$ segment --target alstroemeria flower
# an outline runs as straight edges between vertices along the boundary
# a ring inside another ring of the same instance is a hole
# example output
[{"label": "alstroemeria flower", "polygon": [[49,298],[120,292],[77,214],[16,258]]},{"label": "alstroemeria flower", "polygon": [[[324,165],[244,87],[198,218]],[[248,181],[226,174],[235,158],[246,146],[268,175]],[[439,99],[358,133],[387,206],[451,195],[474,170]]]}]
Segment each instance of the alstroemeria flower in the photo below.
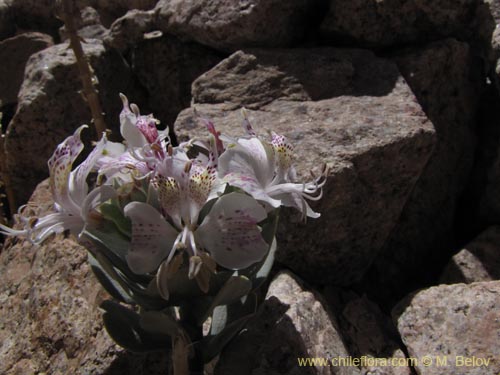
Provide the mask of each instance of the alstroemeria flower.
[{"label": "alstroemeria flower", "polygon": [[50,175],[49,184],[55,204],[54,208],[56,212],[40,218],[32,225],[33,219],[21,217],[25,224],[26,228],[22,230],[14,230],[1,225],[2,232],[8,235],[25,236],[35,243],[40,243],[52,233],[60,233],[67,230],[76,235],[80,234],[86,223],[90,212],[102,203],[115,195],[114,190],[109,186],[101,186],[94,189],[89,193],[86,179],[101,155],[107,141],[105,135],[97,144],[85,161],[72,171],[72,167],[74,162],[83,149],[83,144],[80,138],[81,131],[88,126],[84,125],[76,130],[74,134],[59,145],[48,162]]},{"label": "alstroemeria flower", "polygon": [[284,136],[272,133],[272,139],[269,143],[258,138],[247,120],[245,124],[250,138],[241,138],[234,142],[228,144],[219,159],[219,177],[225,182],[242,189],[259,201],[265,202],[275,209],[281,205],[295,207],[305,216],[316,218],[321,215],[313,211],[306,200],[319,200],[322,195],[322,188],[326,181],[327,171],[325,167],[320,176],[312,181],[305,183],[295,183],[295,171],[292,165],[292,153],[293,149]]},{"label": "alstroemeria flower", "polygon": [[[153,182],[157,190],[161,213],[147,203],[137,202],[130,203],[124,208],[125,215],[132,220],[132,240],[127,259],[128,265],[133,272],[140,274],[149,273],[158,270],[157,279],[160,292],[164,297],[168,298],[167,278],[164,274],[168,271],[168,265],[177,250],[185,250],[192,259],[199,259],[200,251],[207,251],[217,263],[227,268],[236,269],[245,267],[261,259],[266,253],[268,246],[260,234],[258,223],[266,218],[266,210],[252,198],[242,193],[228,194],[217,198],[224,188],[217,180],[217,150],[214,138],[211,144],[211,151],[205,164],[198,159],[189,159],[183,149],[171,149],[161,165],[157,169]],[[217,199],[210,211],[199,225],[199,214],[205,204],[213,199]],[[196,278],[196,269],[188,276]]]}]

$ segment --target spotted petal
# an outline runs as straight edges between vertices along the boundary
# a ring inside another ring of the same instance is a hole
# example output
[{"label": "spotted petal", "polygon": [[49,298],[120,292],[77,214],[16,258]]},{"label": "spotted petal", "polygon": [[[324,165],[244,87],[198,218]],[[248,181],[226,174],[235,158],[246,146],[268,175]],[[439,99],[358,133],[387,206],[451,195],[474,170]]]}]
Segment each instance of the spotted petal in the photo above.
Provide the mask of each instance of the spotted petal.
[{"label": "spotted petal", "polygon": [[138,202],[130,202],[124,209],[124,214],[132,220],[132,237],[131,246],[126,257],[128,265],[133,272],[139,274],[143,274],[155,271],[163,260],[167,257],[171,250],[178,233],[164,218],[156,209],[146,203]]},{"label": "spotted petal", "polygon": [[195,233],[197,242],[208,251],[216,262],[227,269],[240,269],[245,268],[263,259],[269,246],[264,240],[257,224],[266,218],[266,210],[247,194],[237,193],[230,193],[219,198],[216,202]]},{"label": "spotted petal", "polygon": [[69,188],[69,183],[70,175],[73,163],[83,149],[84,146],[80,139],[80,132],[88,126],[82,125],[77,129],[73,135],[67,138],[58,146],[48,162],[50,177],[49,182],[54,200],[57,205],[74,214],[78,214],[79,210],[78,205],[74,203],[70,197]]}]

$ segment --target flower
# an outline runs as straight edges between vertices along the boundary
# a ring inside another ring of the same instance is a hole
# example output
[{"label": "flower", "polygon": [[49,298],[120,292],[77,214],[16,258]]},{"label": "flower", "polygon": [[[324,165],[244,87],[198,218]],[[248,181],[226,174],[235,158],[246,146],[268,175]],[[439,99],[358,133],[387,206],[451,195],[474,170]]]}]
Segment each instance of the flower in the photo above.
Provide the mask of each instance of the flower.
[{"label": "flower", "polygon": [[76,235],[80,234],[89,219],[89,215],[95,208],[115,195],[115,191],[109,186],[105,185],[94,188],[89,194],[86,179],[104,150],[107,141],[104,135],[84,162],[72,171],[72,167],[74,162],[83,149],[83,144],[80,138],[80,132],[88,126],[84,125],[77,129],[73,135],[65,139],[57,148],[48,162],[49,172],[49,183],[54,201],[54,207],[56,212],[45,216],[35,221],[31,218],[20,217],[25,224],[25,228],[21,230],[16,230],[0,225],[1,232],[7,235],[24,236],[37,244],[43,242],[51,233],[60,233],[67,230]]},{"label": "flower", "polygon": [[305,216],[316,218],[321,215],[312,210],[306,200],[319,200],[322,196],[322,188],[326,181],[328,170],[325,165],[320,176],[307,183],[295,183],[296,174],[292,164],[292,158],[293,148],[284,136],[272,133],[271,143],[258,138],[245,115],[244,126],[250,138],[240,138],[229,143],[219,159],[219,177],[225,182],[243,190],[256,199],[276,208],[282,205],[296,208]]},{"label": "flower", "polygon": [[[233,269],[245,268],[263,258],[269,247],[260,234],[260,229],[257,224],[267,217],[265,209],[249,196],[241,193],[232,193],[220,196],[224,187],[218,183],[216,170],[217,164],[217,153],[214,139],[212,150],[205,165],[198,159],[189,159],[182,149],[171,150],[158,169],[152,185],[157,189],[160,211],[147,203],[139,202],[130,202],[124,209],[124,214],[132,220],[132,241],[127,257],[128,266],[134,273],[141,274],[157,271],[158,288],[164,298],[168,299],[167,274],[172,271],[168,267],[177,250],[186,250],[192,262],[204,261],[203,252],[207,251],[217,263],[226,268]],[[215,198],[215,202],[200,224],[199,215],[204,206]],[[201,266],[191,266],[190,278],[196,277]]]}]

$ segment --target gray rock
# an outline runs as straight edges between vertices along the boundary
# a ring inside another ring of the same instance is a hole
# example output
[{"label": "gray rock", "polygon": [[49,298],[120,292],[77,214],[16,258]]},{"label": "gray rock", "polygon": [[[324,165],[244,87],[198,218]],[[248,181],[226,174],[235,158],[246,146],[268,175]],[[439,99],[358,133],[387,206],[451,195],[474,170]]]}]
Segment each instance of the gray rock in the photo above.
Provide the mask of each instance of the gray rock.
[{"label": "gray rock", "polygon": [[[75,374],[81,375],[96,374],[118,375],[167,374],[169,353],[159,353],[146,355],[132,354],[115,345],[104,330],[98,304],[107,296],[96,280],[87,262],[86,250],[71,239],[56,236],[48,240],[40,247],[23,240],[9,240],[0,254],[0,270],[2,277],[0,288],[0,373],[7,375],[32,374],[52,374],[56,375]],[[43,215],[50,211],[52,203],[47,180],[39,185],[27,208],[35,215]]]},{"label": "gray rock", "polygon": [[163,128],[167,126],[171,128],[179,112],[191,103],[191,94],[190,90],[192,82],[201,74],[215,65],[221,60],[221,56],[210,49],[195,43],[186,43],[173,36],[166,35],[161,37],[152,39],[145,39],[134,48],[131,60],[131,65],[135,74],[139,79],[142,86],[146,89],[149,100],[148,104],[155,117],[161,121]]},{"label": "gray rock", "polygon": [[[288,137],[295,146],[295,158],[299,179],[310,180],[309,172],[328,162],[332,167],[322,200],[314,208],[323,214],[319,220],[311,220],[306,224],[298,223],[296,216],[287,210],[282,210],[277,258],[309,282],[349,284],[360,279],[377,255],[393,228],[409,195],[433,148],[434,134],[432,126],[421,110],[409,88],[400,75],[395,65],[388,61],[376,58],[371,52],[357,50],[311,49],[312,50],[274,51],[278,57],[282,52],[290,60],[309,52],[314,56],[323,54],[339,61],[332,68],[330,74],[323,77],[324,82],[333,82],[336,76],[341,84],[348,81],[345,97],[337,90],[336,97],[315,101],[292,101],[279,98],[282,91],[275,90],[277,98],[269,104],[249,112],[251,121],[262,136],[271,130]],[[219,131],[234,136],[242,135],[241,116],[232,103],[195,104],[197,112],[212,120]],[[204,128],[196,119],[192,109],[187,109],[180,114],[174,127],[180,139],[207,136]],[[254,77],[256,73],[243,69],[237,74],[239,67],[235,65],[228,74],[234,74],[234,85],[228,79],[218,93],[219,97],[237,97],[230,94],[233,86],[240,90],[238,81],[246,81],[246,76]],[[299,82],[307,89],[308,76],[304,75]],[[257,92],[256,104],[262,96]],[[311,72],[306,65],[302,70]],[[227,66],[221,63],[216,69]],[[246,98],[246,103],[254,99]]]},{"label": "gray rock", "polygon": [[[447,373],[451,374],[486,375],[497,374],[500,370],[500,321],[498,312],[500,307],[500,282],[493,281],[468,284],[470,285],[458,284],[434,287],[422,291],[410,297],[401,303],[393,312],[393,318],[397,325],[399,332],[411,358],[415,358],[415,369],[418,374],[430,375]],[[426,366],[425,361],[430,361],[430,365]]]},{"label": "gray rock", "polygon": [[[330,7],[327,14],[320,27],[321,33],[326,39],[348,41],[357,45],[364,45],[374,47],[381,47],[434,40],[450,36],[457,36],[467,34],[478,8],[482,2],[478,0],[417,0],[413,1],[397,0],[329,0]],[[494,28],[494,24],[490,22],[490,35]],[[490,21],[483,18],[483,22]]]},{"label": "gray rock", "polygon": [[500,278],[500,227],[496,226],[492,226],[479,235],[479,236],[469,243],[461,250],[453,256],[441,275],[440,283],[444,284],[465,283],[469,284],[473,282],[499,280]]},{"label": "gray rock", "polygon": [[153,9],[159,0],[80,0],[84,2],[88,2],[88,5],[97,9],[102,19],[105,26],[108,27],[117,19],[125,15],[130,10],[136,9],[145,11]]},{"label": "gray rock", "polygon": [[[91,118],[90,111],[80,92],[82,86],[72,50],[65,44],[59,44],[34,54],[27,63],[25,78],[20,91],[17,110],[7,130],[5,147],[7,154],[7,167],[11,177],[18,204],[25,202],[29,197],[36,184],[49,174],[46,163],[58,144],[62,141],[78,127],[85,123],[90,124]],[[119,54],[111,50],[105,50],[101,42],[97,40],[88,40],[83,46],[86,55],[89,59],[99,81],[98,87],[100,99],[108,126],[115,134],[119,134],[118,116],[122,105],[117,93],[122,92],[133,95],[135,91],[130,70]],[[95,131],[91,127],[90,134]]]},{"label": "gray rock", "polygon": [[116,20],[111,26],[108,33],[105,37],[105,43],[111,47],[123,52],[127,49],[141,43],[145,37],[145,33],[156,30],[156,22],[153,11],[132,10]]},{"label": "gray rock", "polygon": [[0,0],[0,40],[5,39],[14,35],[16,29],[13,12],[10,1],[6,0]]},{"label": "gray rock", "polygon": [[275,277],[269,287],[266,297],[257,314],[249,323],[246,329],[236,336],[221,354],[214,373],[218,375],[237,374],[247,375],[254,374],[288,374],[292,375],[307,374],[347,374],[351,375],[360,374],[359,369],[355,367],[329,366],[299,366],[297,358],[348,358],[349,354],[342,340],[336,320],[331,314],[320,296],[306,289],[298,279],[290,273],[282,272]]},{"label": "gray rock", "polygon": [[2,87],[0,91],[0,100],[1,106],[8,105],[15,105],[20,88],[23,81],[25,67],[26,63],[31,55],[48,47],[54,44],[51,37],[45,34],[32,32],[34,33],[26,33],[18,35],[0,42],[0,60],[2,63],[0,66],[0,79]]},{"label": "gray rock", "polygon": [[294,0],[290,1],[270,0],[252,0],[236,2],[228,0],[209,1],[191,0],[162,0],[157,3],[156,9],[158,16],[158,26],[162,31],[175,34],[183,38],[190,39],[217,49],[233,51],[240,48],[253,46],[262,47],[290,46],[304,39],[309,26],[316,14],[322,10],[321,1]]},{"label": "gray rock", "polygon": [[11,7],[17,27],[21,29],[39,31],[47,33],[53,36],[57,36],[57,29],[64,23],[59,19],[57,18],[58,12],[54,0],[7,0]]},{"label": "gray rock", "polygon": [[372,364],[367,361],[362,367],[363,373],[374,375],[411,375],[411,368],[407,364],[407,360],[406,356],[399,345],[396,341],[395,328],[391,323],[389,317],[384,315],[378,306],[365,297],[361,297],[349,301],[344,308],[342,313],[343,319],[346,323],[341,325],[343,329],[345,340],[349,343],[357,358],[362,358],[365,356],[375,358],[384,359],[396,365],[384,366],[376,363]]},{"label": "gray rock", "polygon": [[[436,129],[437,139],[436,146],[406,205],[398,222],[380,255],[376,260],[367,282],[375,294],[384,295],[383,299],[395,302],[412,290],[426,277],[437,277],[441,269],[437,267],[448,259],[448,249],[452,249],[454,238],[453,227],[456,216],[458,200],[463,192],[471,172],[475,154],[476,138],[475,128],[477,111],[483,88],[481,77],[481,68],[467,44],[450,39],[429,44],[423,48],[407,50],[398,54],[395,59],[401,72],[417,97],[419,102]],[[427,269],[425,273],[421,272],[422,268]]]},{"label": "gray rock", "polygon": [[[86,39],[103,39],[107,34],[107,29],[103,26],[98,12],[94,8],[90,7],[84,7],[81,11],[77,13],[80,17],[74,17],[73,21],[78,34],[81,38]],[[65,26],[62,26],[59,30],[59,34],[62,41],[69,39]]]}]

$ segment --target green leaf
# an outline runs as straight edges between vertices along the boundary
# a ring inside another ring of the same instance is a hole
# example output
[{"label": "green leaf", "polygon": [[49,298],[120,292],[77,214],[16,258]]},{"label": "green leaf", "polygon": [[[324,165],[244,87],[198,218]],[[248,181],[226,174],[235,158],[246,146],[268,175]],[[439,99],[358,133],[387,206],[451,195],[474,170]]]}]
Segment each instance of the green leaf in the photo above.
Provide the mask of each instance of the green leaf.
[{"label": "green leaf", "polygon": [[212,312],[217,306],[226,305],[239,302],[240,299],[245,296],[251,291],[252,287],[252,283],[247,277],[243,276],[231,276],[222,287],[217,294],[213,299],[208,309],[202,317],[198,323],[201,324],[212,314]]},{"label": "green leaf", "polygon": [[104,311],[103,318],[104,326],[109,334],[117,344],[130,351],[135,352],[146,352],[160,350],[166,350],[171,348],[171,341],[168,335],[157,333],[152,333],[147,331],[140,326],[140,318],[137,313],[113,301],[104,301],[100,306]]},{"label": "green leaf", "polygon": [[107,267],[98,262],[94,256],[88,251],[88,260],[92,270],[94,274],[100,283],[109,294],[114,298],[121,302],[129,304],[133,304],[134,302],[127,290],[124,289],[117,280],[116,280],[110,275],[106,269]]},{"label": "green leaf", "polygon": [[202,354],[203,360],[206,364],[218,355],[231,339],[239,333],[244,327],[248,321],[253,315],[248,315],[240,318],[228,324],[216,335],[211,335],[207,336],[200,342],[198,347]]},{"label": "green leaf", "polygon": [[123,210],[119,208],[116,204],[108,203],[104,203],[99,207],[100,211],[104,218],[114,223],[114,224],[119,232],[129,238],[133,237],[132,236],[131,231],[131,220],[124,216]]},{"label": "green leaf", "polygon": [[149,311],[140,313],[140,326],[146,331],[155,333],[159,333],[173,337],[177,336],[182,329],[177,322],[174,317],[163,312],[157,311]]}]

